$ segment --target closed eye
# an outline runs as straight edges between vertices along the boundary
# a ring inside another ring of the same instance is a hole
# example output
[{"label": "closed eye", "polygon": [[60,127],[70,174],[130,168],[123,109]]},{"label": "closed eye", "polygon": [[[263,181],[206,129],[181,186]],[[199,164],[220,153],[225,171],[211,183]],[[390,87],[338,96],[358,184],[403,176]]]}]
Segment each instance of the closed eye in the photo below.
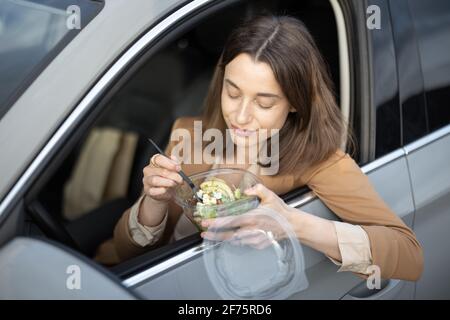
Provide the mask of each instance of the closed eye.
[{"label": "closed eye", "polygon": [[232,99],[238,99],[240,96],[241,95],[235,94],[234,95],[229,93],[228,92],[228,96]]},{"label": "closed eye", "polygon": [[269,109],[273,107],[275,105],[266,105],[259,103],[258,102],[258,106],[264,109]]},{"label": "closed eye", "polygon": [[260,107],[264,109],[268,109],[272,108],[275,104],[276,103],[273,98],[267,99],[269,98],[258,98],[257,97],[256,102],[258,105]]}]

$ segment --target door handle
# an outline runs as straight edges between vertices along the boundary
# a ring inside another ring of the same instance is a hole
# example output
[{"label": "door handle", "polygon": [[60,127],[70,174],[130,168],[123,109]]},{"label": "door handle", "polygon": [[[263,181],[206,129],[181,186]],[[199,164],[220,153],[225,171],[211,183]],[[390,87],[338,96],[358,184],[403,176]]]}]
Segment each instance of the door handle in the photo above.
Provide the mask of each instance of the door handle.
[{"label": "door handle", "polygon": [[365,281],[361,283],[348,292],[341,300],[370,300],[395,299],[399,294],[402,289],[403,289],[405,282],[401,280],[395,280],[392,279],[388,280],[382,280],[381,282],[380,289],[369,289]]}]

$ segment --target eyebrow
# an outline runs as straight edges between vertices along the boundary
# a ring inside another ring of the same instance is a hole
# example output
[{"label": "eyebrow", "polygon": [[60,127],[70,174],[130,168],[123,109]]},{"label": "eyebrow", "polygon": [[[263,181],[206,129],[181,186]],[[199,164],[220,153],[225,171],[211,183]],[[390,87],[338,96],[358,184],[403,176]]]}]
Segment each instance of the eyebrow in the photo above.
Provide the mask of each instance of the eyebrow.
[{"label": "eyebrow", "polygon": [[[270,93],[259,93],[255,94],[258,96],[265,97],[277,98],[281,99],[282,98],[278,95]],[[228,79],[225,79],[225,82],[234,87],[240,90],[240,89],[235,83]]]}]

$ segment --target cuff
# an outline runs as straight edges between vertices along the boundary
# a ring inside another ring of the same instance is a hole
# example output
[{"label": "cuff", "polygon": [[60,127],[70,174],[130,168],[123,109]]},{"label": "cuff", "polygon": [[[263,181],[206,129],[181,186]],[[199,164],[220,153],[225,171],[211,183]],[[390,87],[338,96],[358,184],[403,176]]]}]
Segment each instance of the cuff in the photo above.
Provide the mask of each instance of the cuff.
[{"label": "cuff", "polygon": [[165,227],[167,220],[168,214],[168,210],[167,210],[161,223],[158,225],[150,227],[139,223],[138,219],[138,215],[140,206],[145,196],[146,195],[142,195],[138,200],[131,208],[129,218],[129,228],[130,234],[134,242],[139,245],[143,247],[151,245],[155,243],[162,237]]},{"label": "cuff", "polygon": [[342,259],[342,263],[330,257],[328,257],[331,261],[340,267],[338,272],[348,271],[368,275],[372,273],[366,270],[372,265],[372,258],[369,239],[367,233],[360,226],[342,222],[333,221],[337,235],[338,243]]}]

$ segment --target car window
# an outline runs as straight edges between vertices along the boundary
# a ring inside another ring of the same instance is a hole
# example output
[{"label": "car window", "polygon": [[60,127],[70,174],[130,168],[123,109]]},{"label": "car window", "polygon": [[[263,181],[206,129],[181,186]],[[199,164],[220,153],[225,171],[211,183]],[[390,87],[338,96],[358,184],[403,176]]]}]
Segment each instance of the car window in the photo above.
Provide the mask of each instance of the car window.
[{"label": "car window", "polygon": [[[69,42],[101,9],[103,4],[97,1],[81,0],[76,1],[70,0],[53,1],[49,0],[2,0],[0,6],[0,119],[14,102],[48,64]],[[76,7],[69,6],[76,5]]]},{"label": "car window", "polygon": [[[372,29],[367,31],[370,43],[369,47],[372,52],[372,77],[373,103],[372,107],[374,111],[376,119],[375,152],[375,157],[377,158],[397,149],[401,146],[401,123],[398,86],[394,45],[392,37],[392,27],[389,19],[380,19],[381,22],[380,29]],[[369,2],[373,5],[377,5],[380,9],[380,13],[381,17],[389,17],[390,13],[386,1],[376,1]]]},{"label": "car window", "polygon": [[389,1],[389,6],[391,14],[397,65],[397,69],[399,86],[399,96],[401,108],[402,122],[402,145],[407,144],[425,135],[429,132],[427,120],[427,115],[421,64],[416,35],[410,12],[408,8],[408,4],[407,0]]},{"label": "car window", "polygon": [[[185,116],[196,116],[201,114],[203,101],[206,95],[214,69],[229,33],[248,14],[261,10],[259,1],[243,1],[232,5],[205,19],[200,23],[165,41],[158,50],[146,59],[119,88],[115,88],[108,101],[97,108],[102,108],[101,114],[92,118],[89,129],[77,136],[78,143],[52,173],[39,195],[39,200],[48,212],[60,220],[77,243],[81,252],[106,264],[109,257],[102,256],[102,249],[108,248],[116,224],[125,211],[137,200],[142,190],[142,171],[156,151],[148,141],[149,136],[161,147],[167,146],[172,125],[177,118]],[[337,34],[332,9],[328,1],[305,3],[298,2],[289,4],[292,8],[284,2],[272,1],[272,6],[279,6],[287,12],[300,12],[299,17],[308,25],[329,65],[335,87],[339,89],[339,75]]]},{"label": "car window", "polygon": [[449,104],[450,98],[450,33],[449,29],[450,21],[450,1],[446,0],[420,1],[422,0],[409,0],[409,4],[413,18],[414,25],[418,40],[418,46],[423,74],[426,97],[427,116],[430,130],[433,131],[450,123],[450,108]]}]

